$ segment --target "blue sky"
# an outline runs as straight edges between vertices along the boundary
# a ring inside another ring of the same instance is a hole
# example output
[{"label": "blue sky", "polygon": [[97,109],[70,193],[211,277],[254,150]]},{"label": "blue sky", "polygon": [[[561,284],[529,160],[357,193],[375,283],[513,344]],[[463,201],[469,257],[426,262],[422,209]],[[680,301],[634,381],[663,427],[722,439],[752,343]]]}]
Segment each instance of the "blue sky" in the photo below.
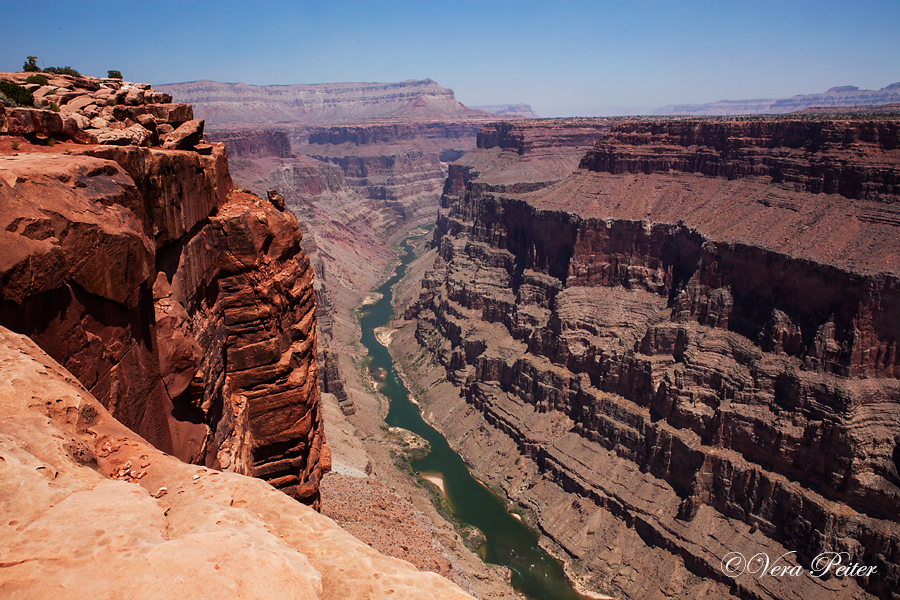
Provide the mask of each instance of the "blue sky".
[{"label": "blue sky", "polygon": [[844,2],[787,0],[684,2],[677,1],[435,2],[417,1],[373,2],[212,2],[41,2],[9,2],[4,8],[5,33],[0,53],[0,70],[20,70],[26,55],[36,55],[44,66],[72,66],[85,74],[101,76],[109,69],[119,69],[128,80],[157,84],[204,79],[262,85],[348,81],[386,82],[430,78],[454,90],[458,99],[468,105],[529,102],[541,116],[645,113],[666,104],[788,96],[822,91],[840,84],[875,90],[900,80],[900,4],[897,0]]}]

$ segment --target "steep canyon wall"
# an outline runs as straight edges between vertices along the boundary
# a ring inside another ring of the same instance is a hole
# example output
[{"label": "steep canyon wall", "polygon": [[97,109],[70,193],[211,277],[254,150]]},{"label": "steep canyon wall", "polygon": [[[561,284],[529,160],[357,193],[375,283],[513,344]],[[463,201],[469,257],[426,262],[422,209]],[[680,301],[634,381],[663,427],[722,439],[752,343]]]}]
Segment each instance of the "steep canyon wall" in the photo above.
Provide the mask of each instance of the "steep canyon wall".
[{"label": "steep canyon wall", "polygon": [[[435,356],[462,399],[436,385],[424,407],[476,471],[532,513],[544,533],[596,586],[632,598],[692,597],[791,598],[796,597],[895,598],[900,580],[900,388],[897,347],[900,336],[900,152],[897,120],[758,119],[641,121],[620,123],[565,171],[566,144],[582,135],[572,129],[556,131],[541,122],[488,127],[479,134],[479,148],[451,165],[435,235],[438,256],[406,318],[417,318],[417,342]],[[792,551],[804,569],[822,552],[845,552],[852,562],[876,566],[876,576],[849,578],[725,576],[720,563],[728,552],[779,556]]]},{"label": "steep canyon wall", "polygon": [[[31,338],[76,377],[117,419],[159,448],[186,461],[261,477],[298,499],[318,506],[318,482],[327,460],[316,382],[315,298],[312,267],[300,247],[302,235],[295,217],[250,194],[234,191],[224,146],[201,143],[199,134],[186,150],[166,149],[151,137],[146,145],[34,144],[24,129],[6,137],[0,163],[0,205],[5,253],[0,273],[0,324]],[[144,120],[143,105],[155,111],[160,104],[130,105],[129,118]]]}]

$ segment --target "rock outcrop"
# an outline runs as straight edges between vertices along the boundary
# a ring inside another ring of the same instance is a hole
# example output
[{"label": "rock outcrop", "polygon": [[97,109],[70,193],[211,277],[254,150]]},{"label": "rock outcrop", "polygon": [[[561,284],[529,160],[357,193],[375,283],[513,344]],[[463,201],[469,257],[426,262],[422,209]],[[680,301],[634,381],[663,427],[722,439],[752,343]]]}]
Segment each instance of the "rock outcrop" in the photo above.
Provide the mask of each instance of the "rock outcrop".
[{"label": "rock outcrop", "polygon": [[[318,398],[313,270],[300,245],[302,237],[296,218],[265,200],[233,189],[224,146],[202,143],[202,122],[186,120],[167,138],[177,149],[61,143],[51,146],[30,143],[26,135],[4,137],[0,157],[0,223],[4,255],[0,263],[0,324],[30,337],[70,371],[117,419],[162,450],[187,461],[264,478],[299,500],[318,506],[318,482],[328,463]],[[167,106],[159,104],[133,105],[126,100],[125,109]]]},{"label": "rock outcrop", "polygon": [[[171,149],[193,149],[202,139],[202,121],[193,119],[193,108],[187,104],[173,104],[171,95],[153,90],[149,84],[133,83],[115,79],[98,79],[65,75],[50,75],[48,83],[34,92],[35,106],[0,108],[0,134],[23,136],[35,143],[67,139],[82,144],[153,146],[166,145]],[[20,84],[24,83],[28,73],[1,73],[0,80]],[[206,147],[197,150],[209,154]]]},{"label": "rock outcrop", "polygon": [[383,556],[336,525],[332,520],[278,492],[261,480],[186,464],[162,452],[112,418],[99,402],[66,371],[29,339],[0,327],[0,360],[4,376],[0,381],[0,504],[4,518],[0,532],[0,596],[19,599],[128,597],[140,600],[173,596],[211,600],[226,597],[356,600],[382,598],[463,600],[472,597],[437,574],[419,572],[408,562]]},{"label": "rock outcrop", "polygon": [[[437,384],[423,406],[476,471],[530,511],[548,539],[597,585],[630,598],[689,597],[793,598],[797,597],[896,598],[900,580],[900,372],[896,350],[900,334],[900,151],[897,120],[759,119],[620,123],[580,160],[580,167],[566,178],[547,142],[547,160],[527,160],[529,152],[498,151],[509,139],[550,136],[537,125],[514,136],[488,127],[479,136],[479,148],[451,166],[435,236],[438,257],[424,280],[421,298],[405,315],[418,320],[417,341],[435,356],[462,399]],[[807,572],[799,577],[726,576],[720,565],[728,552],[788,557]],[[851,562],[877,567],[871,577],[810,577],[811,561],[823,552],[844,552]]]}]

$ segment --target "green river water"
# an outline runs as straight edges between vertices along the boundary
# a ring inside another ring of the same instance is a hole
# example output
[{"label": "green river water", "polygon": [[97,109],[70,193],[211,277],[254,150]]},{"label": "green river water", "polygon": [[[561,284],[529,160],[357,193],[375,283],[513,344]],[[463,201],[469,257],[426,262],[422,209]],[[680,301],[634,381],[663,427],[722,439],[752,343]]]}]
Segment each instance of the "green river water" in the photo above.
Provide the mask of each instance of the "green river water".
[{"label": "green river water", "polygon": [[392,317],[392,287],[405,276],[407,266],[415,257],[408,241],[422,235],[405,239],[401,246],[405,251],[393,277],[377,290],[383,296],[377,303],[364,307],[361,312],[362,343],[368,349],[371,371],[384,368],[386,377],[380,390],[391,402],[386,424],[413,431],[430,442],[430,454],[412,463],[412,467],[420,473],[439,475],[443,478],[447,501],[456,519],[464,523],[476,527],[484,534],[486,541],[477,551],[484,561],[508,567],[512,573],[511,582],[514,588],[534,600],[582,600],[586,597],[575,592],[565,574],[561,563],[545,552],[538,544],[538,536],[507,511],[505,502],[473,477],[459,455],[452,450],[443,436],[423,420],[418,406],[409,400],[409,393],[396,372],[390,354],[375,338],[374,329],[388,324]]}]

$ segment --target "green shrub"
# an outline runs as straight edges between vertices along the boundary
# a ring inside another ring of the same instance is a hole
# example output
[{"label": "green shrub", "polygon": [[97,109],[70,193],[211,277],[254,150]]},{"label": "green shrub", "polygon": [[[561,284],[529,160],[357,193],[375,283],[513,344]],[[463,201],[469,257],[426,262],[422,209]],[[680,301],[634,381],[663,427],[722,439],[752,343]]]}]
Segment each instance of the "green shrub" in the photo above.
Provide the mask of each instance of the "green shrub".
[{"label": "green shrub", "polygon": [[26,78],[26,83],[33,84],[38,84],[44,86],[49,84],[49,80],[45,76],[41,75],[31,75]]},{"label": "green shrub", "polygon": [[13,141],[11,144],[11,148],[12,150],[16,150],[19,148],[20,144],[18,141]]},{"label": "green shrub", "polygon": [[116,70],[109,70],[108,73],[108,78],[120,79],[124,79],[120,71]]},{"label": "green shrub", "polygon": [[81,76],[81,73],[69,66],[63,67],[47,67],[43,69],[44,73],[56,74],[60,75]]},{"label": "green shrub", "polygon": [[56,102],[51,102],[49,106],[49,109],[54,112],[59,112],[59,106]]},{"label": "green shrub", "polygon": [[32,93],[27,91],[24,87],[10,82],[2,81],[0,84],[0,92],[17,105],[26,106],[32,106],[34,103],[34,99]]},{"label": "green shrub", "polygon": [[28,56],[26,61],[23,66],[23,71],[28,72],[40,72],[40,68],[36,65],[37,56]]}]

